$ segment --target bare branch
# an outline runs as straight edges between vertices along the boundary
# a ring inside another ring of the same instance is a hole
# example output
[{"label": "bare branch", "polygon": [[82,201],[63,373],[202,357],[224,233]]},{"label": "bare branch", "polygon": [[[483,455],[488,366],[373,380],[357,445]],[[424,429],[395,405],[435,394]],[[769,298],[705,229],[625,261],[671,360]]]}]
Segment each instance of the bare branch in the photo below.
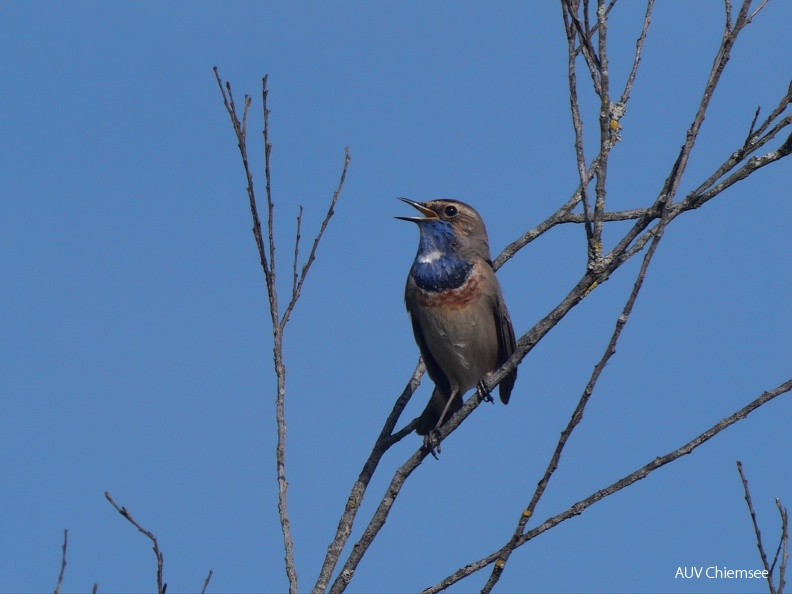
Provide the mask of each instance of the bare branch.
[{"label": "bare branch", "polygon": [[[602,213],[601,220],[605,222],[609,222],[633,220],[637,219],[647,214],[647,209],[640,208],[621,211],[606,211]],[[584,215],[576,213],[569,213],[559,218],[558,224],[573,223],[584,223]]]},{"label": "bare branch", "polygon": [[153,544],[153,550],[157,560],[157,572],[156,574],[158,594],[165,594],[167,585],[163,583],[163,556],[159,548],[157,539],[154,534],[144,528],[134,519],[126,508],[118,506],[111,496],[109,492],[105,492],[105,497],[116,510],[142,533],[150,539]]},{"label": "bare branch", "polygon": [[[699,207],[722,192],[733,184],[746,178],[757,170],[776,161],[789,155],[792,153],[792,133],[783,144],[776,150],[768,153],[760,157],[753,157],[741,168],[725,179],[718,183],[708,190],[700,194],[692,193],[687,197],[681,207],[680,212]],[[675,216],[680,213],[675,212]]]},{"label": "bare branch", "polygon": [[509,559],[525,529],[528,520],[533,516],[535,509],[559,463],[564,448],[573,431],[582,420],[584,411],[600,376],[608,362],[615,353],[617,343],[628,320],[643,284],[647,271],[659,243],[663,236],[664,229],[669,219],[665,215],[660,221],[652,242],[645,256],[629,297],[616,322],[615,328],[603,355],[597,364],[566,427],[562,432],[544,475],[539,482],[530,502],[520,516],[512,538],[502,550],[502,553],[481,593],[489,593],[499,580]]},{"label": "bare branch", "polygon": [[301,237],[301,222],[303,211],[302,205],[300,205],[297,218],[296,229],[295,244],[293,266],[292,300],[294,300],[297,293],[297,282],[298,278],[297,271],[297,267],[299,251],[299,245]]},{"label": "bare branch", "polygon": [[654,0],[648,0],[644,20],[643,27],[640,35],[636,42],[636,50],[631,71],[626,82],[625,87],[618,103],[623,109],[629,99],[637,73],[641,58],[643,47],[651,20],[651,16],[654,4]]},{"label": "bare branch", "polygon": [[778,547],[771,569],[771,573],[778,559],[779,553],[781,551],[781,564],[779,570],[779,578],[778,593],[782,594],[785,584],[785,577],[789,556],[789,532],[788,513],[787,509],[783,507],[780,500],[776,498],[776,504],[780,514],[782,523],[780,540]]},{"label": "bare branch", "polygon": [[[582,28],[576,14],[579,4],[575,5],[567,0],[562,6],[562,14],[567,35],[568,49],[568,77],[571,115],[575,137],[575,151],[578,173],[580,181],[579,189],[583,210],[584,221],[590,260],[595,256],[590,249],[593,244],[593,232],[590,202],[588,198],[588,184],[591,179],[586,169],[586,163],[583,140],[583,123],[580,113],[576,67],[576,54],[575,49],[577,36],[581,35],[581,48],[584,44],[591,47],[590,39],[582,32]],[[587,15],[587,11],[584,7],[584,15]]]},{"label": "bare branch", "polygon": [[749,22],[765,7],[768,2],[768,0],[763,0],[761,3],[753,13],[747,18],[747,22]]},{"label": "bare branch", "polygon": [[395,473],[375,513],[361,537],[354,546],[346,562],[330,589],[330,594],[339,594],[344,591],[353,576],[357,566],[365,553],[384,524],[388,514],[405,481],[429,454],[429,449],[419,448]]},{"label": "bare branch", "polygon": [[602,213],[605,209],[606,183],[607,170],[610,151],[614,145],[618,136],[611,127],[610,79],[607,52],[607,24],[604,0],[598,0],[597,17],[599,28],[598,38],[599,78],[601,83],[599,120],[600,124],[600,152],[603,156],[596,171],[595,198],[593,221],[593,233],[592,244],[589,248],[589,257],[596,261],[602,256],[602,239],[603,223],[601,219]]},{"label": "bare branch", "polygon": [[[381,529],[404,482],[415,469],[421,464],[428,454],[427,450],[420,448],[396,471],[384,496],[363,534],[353,548],[344,566],[329,591],[337,594],[345,589],[352,577],[357,566],[373,540]],[[592,272],[587,272],[582,279],[562,302],[530,331],[519,340],[515,352],[506,363],[484,381],[487,391],[491,391],[510,371],[514,369],[535,344],[573,307],[583,299],[596,284]],[[482,401],[481,391],[476,391],[451,418],[438,429],[437,441],[440,443],[461,425],[464,421]]]},{"label": "bare branch", "polygon": [[[583,204],[583,218],[587,239],[589,268],[602,257],[603,216],[605,211],[606,181],[609,152],[620,138],[620,126],[619,121],[626,111],[626,104],[634,82],[651,17],[654,0],[649,0],[642,30],[636,43],[636,52],[631,71],[620,101],[614,104],[610,99],[609,75],[607,53],[607,16],[613,6],[613,2],[606,7],[603,0],[598,0],[597,11],[598,48],[595,53],[591,39],[593,33],[588,28],[588,2],[583,3],[583,25],[578,14],[580,3],[572,0],[562,0],[562,10],[568,45],[568,75],[570,91],[570,103],[575,134],[575,149],[579,176],[581,183],[581,200]],[[583,144],[583,126],[580,114],[575,63],[578,49],[582,50],[591,74],[595,92],[600,99],[600,154],[593,172],[596,177],[594,209],[592,213],[587,188],[589,178],[586,172]],[[579,37],[580,47],[575,45]]]},{"label": "bare branch", "polygon": [[274,227],[274,204],[272,199],[270,161],[272,146],[269,140],[269,111],[267,103],[268,93],[267,82],[269,77],[265,75],[262,79],[262,97],[264,154],[265,174],[265,188],[268,213],[267,220],[270,263],[271,267],[268,284],[269,296],[273,318],[273,325],[277,325],[277,314],[279,310],[277,303],[276,278]]},{"label": "bare branch", "polygon": [[730,6],[727,1],[727,23],[724,29],[721,43],[715,59],[700,103],[692,124],[686,133],[686,140],[655,204],[672,202],[675,196],[691,153],[697,139],[713,94],[727,63],[730,58],[730,52],[741,30],[747,25],[746,14],[751,0],[745,0],[733,29],[729,27],[730,16]]},{"label": "bare branch", "polygon": [[744,497],[748,507],[755,533],[757,545],[763,565],[768,574],[767,578],[770,591],[771,594],[776,594],[776,590],[773,581],[772,572],[765,552],[763,546],[761,535],[751,497],[747,481],[743,472],[742,462],[738,460],[736,463],[737,469],[741,479],[744,491]]},{"label": "bare branch", "polygon": [[[752,501],[747,481],[743,471],[742,463],[738,460],[736,464],[743,486],[745,499],[750,513],[760,557],[766,572],[769,589],[771,594],[782,594],[785,584],[785,575],[788,559],[789,532],[788,527],[788,513],[777,497],[775,501],[781,517],[781,534],[778,546],[773,561],[769,563],[764,549],[761,534]],[[781,564],[779,570],[779,582],[777,588],[774,582],[773,574],[780,554],[781,554]]]},{"label": "bare branch", "polygon": [[204,583],[202,588],[200,594],[205,594],[206,590],[213,575],[213,570],[210,569],[208,574],[204,581]]},{"label": "bare branch", "polygon": [[[753,401],[732,415],[723,419],[710,428],[679,448],[662,456],[656,458],[644,466],[623,478],[579,501],[563,512],[546,520],[540,525],[524,534],[518,539],[517,546],[521,546],[548,530],[569,519],[582,513],[592,505],[646,477],[656,470],[691,452],[728,427],[745,418],[753,411],[782,394],[792,390],[792,378],[772,390],[765,392]],[[504,549],[499,549],[483,558],[464,566],[437,584],[423,590],[423,594],[433,594],[441,591],[470,575],[499,560]]]},{"label": "bare branch", "polygon": [[[258,213],[253,184],[253,176],[249,166],[246,139],[246,129],[239,120],[234,102],[230,83],[225,83],[225,89],[219,74],[218,70],[215,66],[213,70],[235,133],[247,181],[247,191],[253,224],[253,232],[259,254],[261,264],[264,274],[270,300],[270,314],[275,325],[278,321],[277,310],[277,300],[273,309],[272,298],[274,292],[274,279],[271,273],[264,245],[260,219]],[[250,99],[246,95],[243,121],[246,127],[248,109],[250,105]]]},{"label": "bare branch", "polygon": [[[284,542],[285,555],[284,560],[290,594],[298,594],[298,579],[294,557],[294,547],[288,511],[288,484],[285,467],[286,428],[285,415],[286,369],[283,361],[282,346],[284,323],[279,321],[279,311],[276,278],[274,226],[274,204],[272,198],[270,160],[272,146],[269,139],[269,110],[267,105],[268,91],[267,86],[268,76],[262,77],[262,96],[265,185],[268,215],[267,220],[268,240],[271,268],[268,275],[265,270],[272,323],[274,365],[277,379],[276,408],[277,441],[276,446],[276,470],[278,486],[278,510]],[[254,212],[254,227],[261,233],[260,223]],[[256,240],[261,246],[259,250],[263,250],[263,240]]]},{"label": "bare branch", "polygon": [[357,480],[353,486],[337,528],[336,534],[329,547],[318,578],[313,590],[313,594],[320,594],[325,592],[332,574],[349,537],[355,517],[362,503],[365,492],[372,477],[384,453],[392,446],[415,429],[416,419],[395,434],[392,433],[403,411],[420,382],[425,370],[424,363],[420,360],[410,380],[397,400],[382,429],[369,456],[362,469]]},{"label": "bare branch", "polygon": [[[608,279],[611,274],[630,258],[643,249],[643,247],[657,232],[658,226],[639,237],[640,232],[647,228],[654,219],[665,213],[666,221],[661,223],[665,225],[690,207],[680,204],[671,205],[659,199],[652,207],[643,211],[631,232],[609,254],[597,268],[587,272],[564,299],[544,318],[518,340],[516,350],[510,359],[485,382],[490,391],[518,365],[521,360],[546,333],[597,286]],[[365,533],[352,552],[357,559],[350,558],[333,586],[334,591],[341,591],[351,578],[357,564],[370,543],[369,538],[373,538],[384,523],[394,499],[403,481],[423,460],[418,451],[398,470],[387,493]],[[441,429],[439,435],[440,443],[456,429],[479,404],[481,399],[477,393],[466,401],[464,405]],[[646,474],[627,477],[616,490],[626,487],[656,468],[649,465],[638,473]],[[678,451],[668,455],[660,465],[665,464],[688,452],[685,446]],[[550,227],[569,212],[559,212],[548,220]],[[507,248],[495,262],[501,263],[515,252]],[[740,419],[722,420],[723,425],[715,433]],[[712,436],[705,433],[703,440],[693,445],[692,450]],[[532,531],[526,534],[537,534],[553,526],[548,525],[539,532]],[[522,536],[516,545],[520,547],[526,540]],[[583,509],[595,501],[585,500]],[[786,143],[792,152],[792,141]],[[780,158],[780,152],[776,151],[775,159]],[[741,410],[742,418],[748,413]],[[634,246],[631,242],[638,236]],[[493,563],[495,557],[485,564]]]},{"label": "bare branch", "polygon": [[[577,36],[580,40],[580,50],[583,55],[589,70],[594,88],[599,97],[602,93],[602,89],[599,77],[599,61],[591,41],[591,35],[581,22],[578,13],[580,6],[579,0],[562,0],[562,9],[569,18],[569,23],[565,22],[568,38]],[[589,12],[584,8],[584,17]],[[572,52],[576,49],[573,43]]]},{"label": "bare branch", "polygon": [[[597,23],[592,27],[588,29],[588,10],[587,8],[588,4],[588,0],[586,0],[584,11],[586,22],[585,24],[587,33],[587,37],[590,41],[595,33],[599,30],[599,23]],[[618,0],[611,0],[606,10],[606,17],[615,5]],[[582,51],[582,47],[578,46],[576,49],[576,54],[578,54]]]},{"label": "bare branch", "polygon": [[761,136],[771,123],[776,120],[792,101],[792,81],[789,82],[786,94],[781,100],[774,110],[770,113],[758,130],[746,140],[746,144],[754,145],[757,141],[756,139]]},{"label": "bare branch", "polygon": [[253,186],[253,178],[248,164],[246,140],[247,120],[251,99],[246,95],[242,122],[238,118],[230,83],[226,83],[224,88],[217,69],[213,70],[234,128],[248,183],[247,188],[253,224],[253,232],[266,282],[273,336],[273,359],[277,382],[276,403],[277,440],[276,447],[276,464],[278,487],[278,510],[284,541],[286,574],[289,582],[289,592],[294,594],[298,593],[298,581],[294,558],[294,547],[287,504],[288,482],[286,478],[285,461],[286,428],[285,415],[286,368],[283,359],[283,333],[291,313],[299,298],[302,287],[315,256],[319,242],[332,216],[344,182],[350,159],[348,147],[345,152],[345,161],[339,184],[332,198],[328,212],[315,239],[309,256],[298,279],[297,266],[301,233],[302,206],[298,215],[294,254],[291,298],[282,316],[279,311],[276,277],[274,223],[274,203],[272,198],[270,161],[272,146],[269,136],[269,118],[267,76],[262,77],[262,97],[265,185],[267,208],[267,249],[265,244]]},{"label": "bare branch", "polygon": [[749,128],[749,131],[747,135],[745,140],[744,145],[745,146],[749,145],[751,141],[751,137],[754,135],[755,127],[757,121],[761,110],[761,106],[758,106],[755,113]]},{"label": "bare branch", "polygon": [[[529,242],[556,225],[566,223],[586,224],[590,253],[601,256],[601,231],[603,222],[632,220],[636,223],[612,251],[589,269],[561,303],[533,328],[521,337],[516,352],[488,382],[490,388],[517,366],[534,345],[570,310],[630,258],[652,241],[644,261],[646,267],[666,224],[683,212],[697,207],[760,167],[784,156],[785,144],[775,153],[752,159],[728,179],[713,187],[714,183],[744,159],[736,161],[686,204],[672,204],[702,122],[708,101],[717,83],[737,34],[751,20],[743,9],[733,28],[730,19],[699,109],[666,182],[651,207],[617,212],[605,212],[605,177],[608,151],[618,138],[618,123],[634,82],[651,15],[653,0],[649,0],[641,34],[637,41],[634,61],[618,110],[603,100],[608,94],[605,16],[616,0],[605,7],[603,0],[598,0],[597,25],[590,27],[584,0],[584,23],[578,16],[580,0],[561,0],[570,48],[570,87],[573,116],[577,108],[576,141],[580,185],[568,202],[541,224],[508,246],[495,262],[496,269]],[[285,420],[283,414],[283,399],[285,391],[285,369],[280,351],[282,333],[297,299],[343,185],[349,161],[348,150],[339,184],[301,274],[297,274],[302,209],[299,216],[293,266],[291,301],[279,319],[275,293],[273,207],[270,191],[267,93],[265,76],[263,85],[265,162],[267,183],[269,256],[265,257],[263,241],[257,240],[268,286],[273,325],[276,372],[278,376],[277,417],[279,433],[277,453],[279,489],[279,505],[287,552],[287,568],[291,591],[296,591],[296,572],[293,580],[289,571],[290,531],[285,506],[287,485],[284,468]],[[313,591],[324,592],[350,535],[353,523],[370,480],[386,450],[413,430],[414,421],[394,433],[394,428],[423,372],[420,364],[387,420],[351,492]],[[582,127],[576,93],[575,54],[578,49],[583,53],[602,104],[600,153],[587,170],[583,152]],[[427,455],[419,450],[397,470],[383,499],[331,588],[332,592],[341,592],[349,582],[360,560],[384,523],[403,482]],[[481,399],[474,394],[441,430],[440,441],[453,432],[478,405]],[[752,146],[770,140],[762,136],[774,120],[753,132],[758,115],[751,127]],[[587,195],[587,186],[597,176],[597,200],[592,214]],[[591,389],[615,345],[614,341],[592,377]],[[232,117],[242,131],[240,142],[244,144],[247,108],[241,122]],[[252,177],[245,166],[255,221],[255,200],[252,196]],[[511,550],[522,545],[535,530],[519,536]],[[599,52],[595,51],[592,42],[594,31],[599,31]],[[235,111],[228,85],[229,102],[225,103],[231,114]],[[643,266],[634,293],[640,288],[646,270]],[[614,335],[617,341],[623,323],[620,316]],[[571,213],[579,202],[584,204],[582,214]],[[570,431],[579,423],[582,407]],[[577,513],[594,503],[596,499],[581,507]],[[575,40],[580,37],[580,48],[575,48]],[[624,308],[632,307],[633,295]],[[658,217],[660,222],[649,228]]]},{"label": "bare branch", "polygon": [[[670,217],[674,218],[685,211],[699,207],[738,181],[744,179],[758,169],[790,154],[789,139],[775,151],[750,161],[736,174],[713,187],[714,183],[750,155],[771,140],[783,129],[792,123],[792,113],[782,119],[765,134],[768,127],[785,109],[792,101],[792,82],[787,93],[763,124],[756,131],[750,143],[734,152],[710,177],[689,193],[681,204],[675,204],[669,207]],[[566,203],[544,221],[508,245],[494,261],[494,266],[497,270],[523,248],[537,238],[557,225],[567,223],[586,224],[590,219],[585,215],[571,212],[582,200],[582,184]],[[629,236],[625,236],[628,243],[633,241],[660,212],[656,204],[647,208],[640,208],[623,211],[603,212],[601,217],[604,222],[643,219],[641,227]],[[594,178],[601,154],[592,163],[586,173],[585,180],[586,184]],[[632,255],[635,251],[630,249],[628,254]],[[615,249],[612,254],[618,253]]]},{"label": "bare branch", "polygon": [[520,250],[532,241],[555,226],[564,222],[566,217],[582,217],[581,221],[576,220],[572,222],[586,222],[585,215],[575,215],[570,213],[581,201],[585,187],[593,177],[597,164],[602,155],[599,155],[592,163],[586,173],[585,182],[581,183],[569,199],[557,211],[536,227],[525,233],[519,238],[508,245],[494,261],[493,266],[496,271]]},{"label": "bare branch", "polygon": [[67,563],[66,558],[68,539],[68,530],[64,528],[64,538],[62,546],[62,558],[60,571],[54,594],[60,594],[60,590],[62,585],[64,574]]},{"label": "bare branch", "polygon": [[308,272],[315,258],[316,251],[320,241],[326,229],[330,219],[333,215],[335,206],[339,198],[346,176],[349,164],[351,159],[349,151],[349,147],[346,147],[344,163],[338,186],[335,191],[331,200],[327,213],[315,238],[308,258],[303,267],[292,298],[283,315],[281,322],[281,327],[285,326],[294,307],[300,295],[302,287]]}]

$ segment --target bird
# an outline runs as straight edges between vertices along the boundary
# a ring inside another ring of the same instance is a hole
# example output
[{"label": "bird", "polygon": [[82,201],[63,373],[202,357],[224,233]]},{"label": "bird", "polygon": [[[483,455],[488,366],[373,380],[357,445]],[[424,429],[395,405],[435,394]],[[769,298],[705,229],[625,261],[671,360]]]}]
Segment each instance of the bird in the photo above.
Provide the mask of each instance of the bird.
[{"label": "bird", "polygon": [[[462,407],[464,394],[476,385],[484,399],[492,401],[483,381],[512,355],[516,347],[514,329],[492,264],[487,233],[483,220],[473,207],[457,200],[437,199],[421,203],[401,197],[398,199],[417,209],[424,216],[396,217],[417,224],[420,234],[418,249],[408,275],[405,290],[405,304],[411,320],[413,332],[429,376],[435,385],[432,395],[416,426],[416,432],[424,437],[424,447],[434,454],[439,428]],[[508,404],[517,376],[516,368],[499,383],[499,398],[504,404]]]}]

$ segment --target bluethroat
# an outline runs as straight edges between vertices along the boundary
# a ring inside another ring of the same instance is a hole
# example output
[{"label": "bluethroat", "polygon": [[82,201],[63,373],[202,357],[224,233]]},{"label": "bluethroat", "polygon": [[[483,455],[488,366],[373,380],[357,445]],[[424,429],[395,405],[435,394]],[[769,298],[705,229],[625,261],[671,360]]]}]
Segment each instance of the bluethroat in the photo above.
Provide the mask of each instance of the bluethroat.
[{"label": "bluethroat", "polygon": [[[416,223],[420,232],[418,251],[407,279],[405,294],[406,307],[410,315],[415,339],[435,388],[428,404],[418,420],[416,432],[424,437],[424,444],[433,454],[436,443],[435,432],[462,407],[464,393],[476,385],[484,398],[491,401],[482,380],[502,365],[515,350],[515,335],[500,287],[493,269],[485,226],[480,216],[472,207],[459,201],[443,199],[420,203],[404,198],[398,198],[420,211],[423,217],[395,217]],[[500,401],[508,403],[517,375],[516,369],[499,383]]]}]

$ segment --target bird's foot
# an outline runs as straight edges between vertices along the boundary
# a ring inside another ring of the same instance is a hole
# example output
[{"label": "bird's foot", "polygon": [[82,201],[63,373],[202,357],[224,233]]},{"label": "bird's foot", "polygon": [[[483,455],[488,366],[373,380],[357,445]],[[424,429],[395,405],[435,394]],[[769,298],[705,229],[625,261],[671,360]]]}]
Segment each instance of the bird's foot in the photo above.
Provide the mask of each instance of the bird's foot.
[{"label": "bird's foot", "polygon": [[439,459],[437,454],[441,453],[441,451],[438,428],[436,427],[431,430],[424,436],[423,443],[423,449],[432,455],[435,459]]},{"label": "bird's foot", "polygon": [[494,402],[489,390],[486,385],[485,378],[482,377],[479,381],[477,385],[477,390],[482,400],[482,401],[492,403]]}]

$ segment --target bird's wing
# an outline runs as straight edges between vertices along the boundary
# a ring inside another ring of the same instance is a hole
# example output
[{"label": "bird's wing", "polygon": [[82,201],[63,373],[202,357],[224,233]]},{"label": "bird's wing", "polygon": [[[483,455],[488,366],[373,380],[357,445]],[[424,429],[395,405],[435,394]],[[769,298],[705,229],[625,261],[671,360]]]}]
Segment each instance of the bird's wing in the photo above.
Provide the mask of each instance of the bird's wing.
[{"label": "bird's wing", "polygon": [[[516,347],[516,343],[514,331],[512,323],[502,295],[498,294],[495,300],[493,311],[495,319],[495,323],[498,340],[498,357],[497,362],[499,366],[503,365],[515,351]],[[505,404],[509,403],[510,396],[517,377],[517,367],[499,383],[499,392],[501,401]]]}]

